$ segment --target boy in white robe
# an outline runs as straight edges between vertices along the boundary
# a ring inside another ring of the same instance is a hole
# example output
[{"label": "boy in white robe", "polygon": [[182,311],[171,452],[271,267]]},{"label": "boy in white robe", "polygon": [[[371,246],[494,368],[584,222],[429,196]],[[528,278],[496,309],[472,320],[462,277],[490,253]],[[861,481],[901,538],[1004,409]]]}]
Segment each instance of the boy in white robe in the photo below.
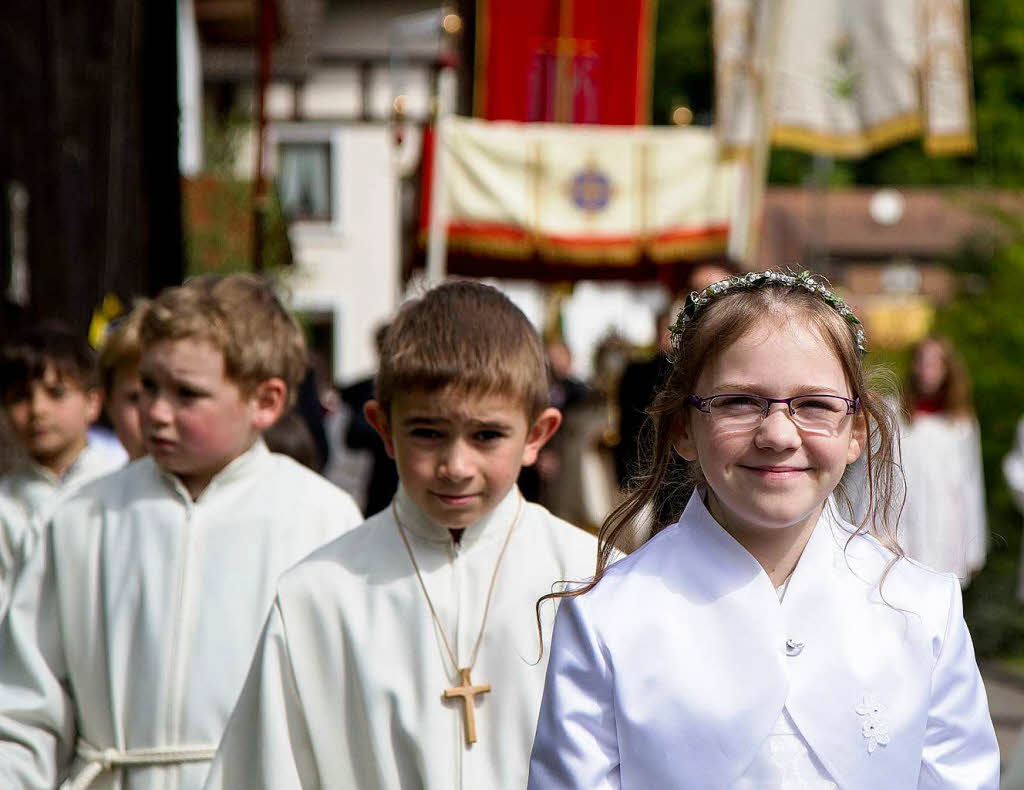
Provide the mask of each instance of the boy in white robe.
[{"label": "boy in white robe", "polygon": [[[212,768],[207,788],[328,788],[391,789],[512,788],[525,786],[547,657],[541,659],[535,606],[559,581],[590,578],[596,561],[596,539],[522,498],[515,484],[521,466],[532,463],[561,420],[557,410],[547,407],[547,379],[539,337],[519,310],[494,288],[465,282],[442,285],[402,310],[386,337],[375,398],[365,410],[398,466],[400,486],[390,508],[318,551],[283,576],[250,673]],[[542,608],[544,643],[550,634],[552,607]]]},{"label": "boy in white robe", "polygon": [[[38,530],[53,513],[60,501],[88,482],[121,466],[118,460],[89,441],[88,428],[99,416],[103,399],[97,383],[95,355],[83,338],[60,326],[50,324],[28,330],[7,342],[0,354],[0,385],[4,414],[14,436],[26,452],[27,460],[0,479],[0,496],[16,500],[28,514],[32,525]],[[18,541],[34,536],[30,533],[22,533]]]},{"label": "boy in white robe", "polygon": [[0,638],[0,788],[54,788],[67,778],[69,788],[198,790],[204,782],[211,758],[242,682],[279,574],[310,551],[362,520],[349,496],[288,458],[270,453],[258,435],[282,413],[304,369],[305,350],[301,332],[262,279],[237,275],[199,281],[164,291],[142,316],[142,429],[149,456],[89,485],[62,505],[48,525],[40,545],[20,575]]}]

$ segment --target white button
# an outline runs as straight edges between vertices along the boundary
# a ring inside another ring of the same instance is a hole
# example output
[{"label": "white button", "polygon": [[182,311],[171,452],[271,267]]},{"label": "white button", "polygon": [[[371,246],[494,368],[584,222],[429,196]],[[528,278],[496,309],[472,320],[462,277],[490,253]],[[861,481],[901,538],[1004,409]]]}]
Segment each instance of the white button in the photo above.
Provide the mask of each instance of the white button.
[{"label": "white button", "polygon": [[805,642],[790,638],[786,640],[785,646],[786,654],[789,656],[796,656],[800,654],[804,648]]}]

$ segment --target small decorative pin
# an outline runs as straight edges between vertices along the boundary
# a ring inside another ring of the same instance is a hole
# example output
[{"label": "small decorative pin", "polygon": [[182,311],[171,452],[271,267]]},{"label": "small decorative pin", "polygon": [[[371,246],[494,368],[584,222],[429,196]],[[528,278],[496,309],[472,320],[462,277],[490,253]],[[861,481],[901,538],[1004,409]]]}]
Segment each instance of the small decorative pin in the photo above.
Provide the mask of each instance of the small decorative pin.
[{"label": "small decorative pin", "polygon": [[886,746],[890,741],[888,718],[886,709],[872,694],[864,694],[860,703],[855,709],[856,713],[862,717],[861,729],[862,735],[867,741],[867,749],[869,754],[874,752],[878,746]]},{"label": "small decorative pin", "polygon": [[786,640],[785,647],[787,656],[796,656],[800,654],[805,646],[805,642],[790,638]]}]

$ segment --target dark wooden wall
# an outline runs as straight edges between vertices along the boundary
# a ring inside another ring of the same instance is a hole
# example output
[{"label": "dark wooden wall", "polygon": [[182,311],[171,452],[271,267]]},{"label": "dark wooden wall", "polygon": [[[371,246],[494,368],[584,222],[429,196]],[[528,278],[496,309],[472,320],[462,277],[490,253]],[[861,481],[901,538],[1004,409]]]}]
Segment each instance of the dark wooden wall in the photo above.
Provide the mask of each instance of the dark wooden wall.
[{"label": "dark wooden wall", "polygon": [[6,220],[6,185],[17,180],[27,189],[29,198],[27,221],[30,298],[23,320],[59,317],[82,330],[105,293],[114,292],[126,303],[132,296],[152,294],[164,285],[179,282],[183,275],[180,185],[178,169],[177,36],[175,0],[5,0],[0,18],[0,190],[5,210],[0,212],[0,251],[5,257],[0,270],[0,300],[7,285],[10,224]]}]

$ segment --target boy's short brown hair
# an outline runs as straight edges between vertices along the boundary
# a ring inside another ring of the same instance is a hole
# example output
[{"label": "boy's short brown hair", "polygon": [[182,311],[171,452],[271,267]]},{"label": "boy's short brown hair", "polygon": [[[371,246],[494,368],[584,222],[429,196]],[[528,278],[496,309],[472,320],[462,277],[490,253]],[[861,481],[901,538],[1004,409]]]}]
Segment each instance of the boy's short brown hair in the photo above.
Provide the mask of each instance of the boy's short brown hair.
[{"label": "boy's short brown hair", "polygon": [[272,378],[280,378],[286,383],[291,401],[306,370],[307,358],[305,340],[298,325],[276,296],[269,282],[255,275],[233,274],[229,275],[206,275],[192,279],[182,286],[165,289],[143,312],[140,325],[140,339],[143,350],[154,343],[165,340],[197,339],[209,342],[224,353],[226,375],[247,391],[251,391],[262,382]]},{"label": "boy's short brown hair", "polygon": [[98,370],[100,383],[106,393],[110,393],[114,384],[114,377],[118,368],[138,366],[141,356],[141,348],[140,331],[142,316],[149,304],[149,300],[137,300],[129,314],[118,319],[108,330],[98,354]]},{"label": "boy's short brown hair", "polygon": [[469,281],[454,281],[439,286],[403,306],[385,336],[376,386],[376,399],[387,412],[397,393],[418,390],[432,392],[453,388],[464,393],[501,394],[510,395],[522,403],[532,423],[549,403],[548,375],[542,346],[538,334],[526,317],[504,294],[492,287]]},{"label": "boy's short brown hair", "polygon": [[48,368],[52,367],[61,380],[74,384],[86,391],[95,390],[97,383],[95,354],[83,336],[75,333],[66,326],[56,322],[47,322],[35,327],[24,330],[5,342],[0,350],[0,392],[4,403],[9,403],[24,396],[32,382],[43,379]]}]

